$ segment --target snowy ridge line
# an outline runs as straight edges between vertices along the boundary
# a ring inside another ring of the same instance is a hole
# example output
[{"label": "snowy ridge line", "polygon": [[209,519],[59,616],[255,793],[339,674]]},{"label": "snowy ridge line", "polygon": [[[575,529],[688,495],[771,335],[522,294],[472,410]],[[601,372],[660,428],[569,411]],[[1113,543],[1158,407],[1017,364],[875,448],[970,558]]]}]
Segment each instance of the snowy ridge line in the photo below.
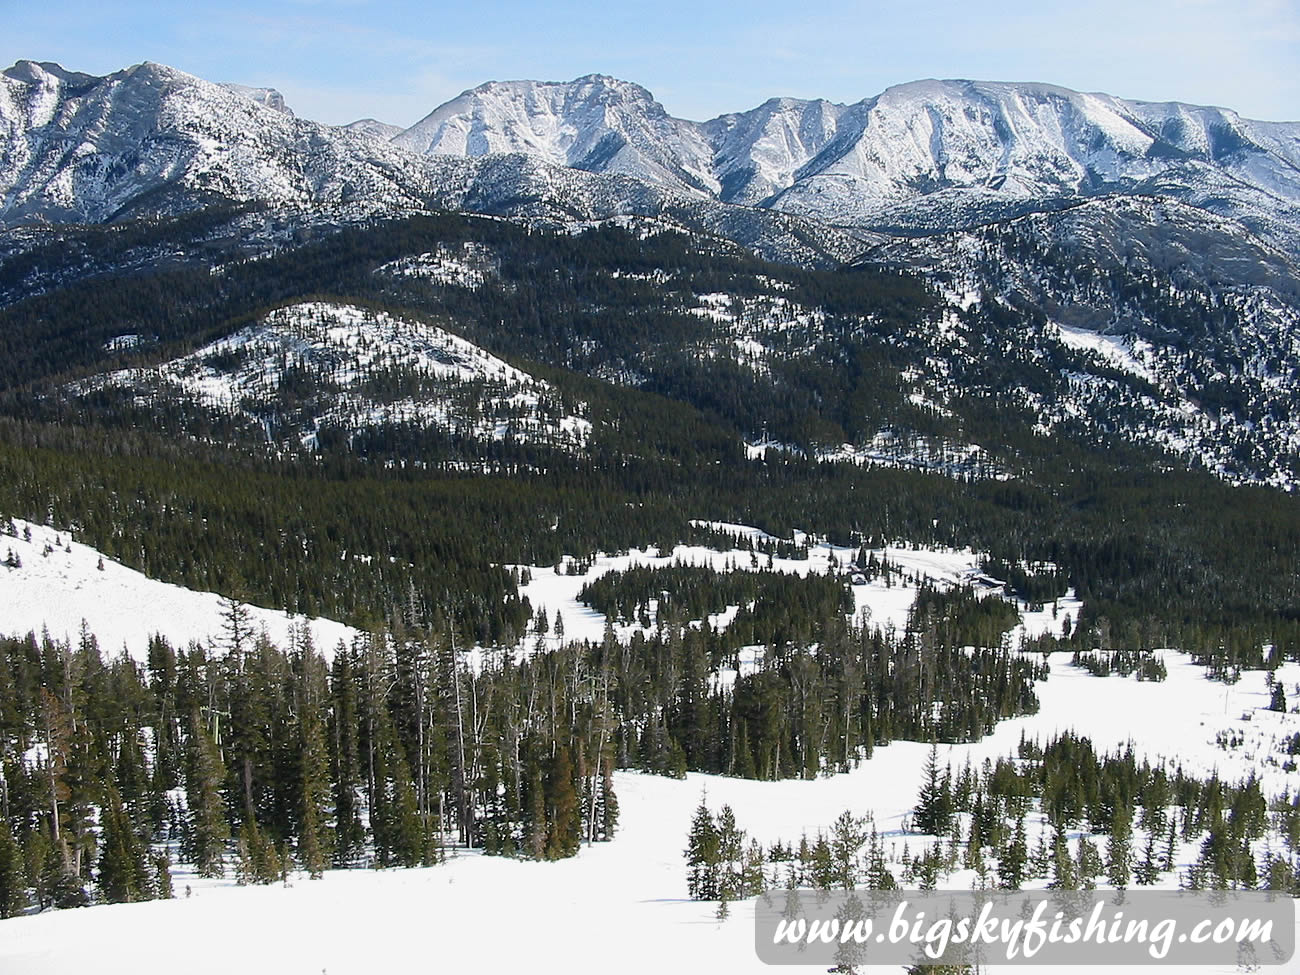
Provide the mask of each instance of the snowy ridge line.
[{"label": "snowy ridge line", "polygon": [[1294,250],[1299,241],[1291,222],[1300,201],[1296,123],[1256,122],[1228,110],[1183,104],[1133,101],[1041,84],[952,80],[907,82],[851,105],[776,97],[757,107],[700,123],[671,118],[650,92],[638,85],[603,75],[588,75],[569,82],[494,81],[466,91],[392,139],[392,144],[429,156],[469,158],[516,153],[556,165],[631,177],[687,195],[808,216],[831,224],[931,230],[950,228],[1107,193],[1155,192],[1245,223]]}]

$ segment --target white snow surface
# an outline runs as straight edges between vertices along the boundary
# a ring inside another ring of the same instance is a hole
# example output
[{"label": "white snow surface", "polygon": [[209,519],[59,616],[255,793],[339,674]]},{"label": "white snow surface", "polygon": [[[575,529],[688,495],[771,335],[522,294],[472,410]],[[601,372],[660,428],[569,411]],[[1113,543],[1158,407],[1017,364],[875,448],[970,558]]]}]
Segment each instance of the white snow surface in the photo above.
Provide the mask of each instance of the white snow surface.
[{"label": "white snow surface", "polygon": [[[708,566],[718,571],[770,570],[804,576],[835,571],[845,575],[859,548],[838,546],[797,533],[783,542],[808,545],[808,558],[773,557],[770,564],[766,555],[742,549],[723,551],[702,546],[676,545],[670,553],[652,549],[634,549],[619,555],[600,554],[581,574],[569,575],[570,558],[554,566],[511,566],[530,571],[531,581],[519,589],[535,611],[542,608],[552,622],[558,611],[564,621],[564,640],[602,641],[607,617],[580,602],[577,596],[585,584],[611,571],[622,571],[634,565],[658,567],[676,564]],[[906,629],[908,614],[923,582],[941,589],[970,585],[983,594],[1003,594],[1003,587],[980,572],[981,555],[970,550],[918,548],[899,545],[868,550],[880,562],[887,562],[893,567],[888,584],[883,576],[864,584],[852,585],[855,621],[901,634]],[[1076,618],[1079,604],[1069,593],[1058,607],[1058,617],[1053,617],[1050,607],[1038,612],[1023,612],[1021,626],[1013,633],[1013,640],[1059,631],[1065,612]],[[698,521],[697,525],[747,537],[759,542],[778,540],[754,527],[720,522]],[[634,622],[614,625],[614,634],[624,642],[636,631],[649,633]],[[710,620],[712,626],[725,626],[734,615],[735,608]],[[519,649],[535,647],[535,638],[525,637]],[[544,639],[548,646],[558,643],[553,631]]]},{"label": "white snow surface", "polygon": [[[125,650],[135,661],[146,662],[149,637],[160,633],[178,648],[219,638],[222,631],[221,596],[157,581],[106,557],[93,548],[75,541],[71,532],[14,519],[17,536],[8,534],[9,521],[0,521],[0,563],[11,550],[22,564],[16,569],[0,564],[0,635],[19,635],[47,631],[52,638],[77,644],[84,623],[106,656]],[[288,646],[291,626],[309,626],[316,649],[329,655],[340,641],[349,644],[359,631],[330,619],[297,617],[277,610],[248,606],[252,626],[261,629],[279,646]],[[24,529],[31,529],[31,542],[25,541]]]},{"label": "white snow surface", "polygon": [[[239,888],[232,879],[200,880],[183,865],[174,869],[176,900],[53,912],[0,921],[0,971],[17,975],[52,975],[93,970],[108,975],[139,972],[144,944],[153,957],[185,957],[188,972],[257,975],[319,971],[341,975],[436,965],[446,971],[608,971],[613,958],[624,972],[766,972],[753,952],[752,906],[739,902],[725,922],[715,920],[715,904],[687,901],[683,854],[690,817],[703,796],[714,810],[730,803],[742,828],[765,843],[813,835],[846,809],[875,818],[892,861],[928,842],[903,831],[921,781],[927,744],[895,741],[851,772],[810,781],[758,782],[692,773],[683,781],[626,772],[614,776],[622,814],[615,841],[583,849],[576,858],[556,863],[519,862],[458,851],[446,865],[427,869],[330,871],[318,882],[297,874],[287,886]],[[1097,678],[1069,665],[1069,654],[1052,654],[1050,677],[1035,687],[1042,706],[1037,714],[1005,721],[982,742],[940,747],[940,760],[955,767],[1013,754],[1021,735],[1045,741],[1067,729],[1090,737],[1101,752],[1132,744],[1141,756],[1236,780],[1257,772],[1268,795],[1300,787],[1300,772],[1284,770],[1280,741],[1300,729],[1300,715],[1271,713],[1264,672],[1248,672],[1233,686],[1210,682],[1184,653],[1163,651],[1170,676],[1161,684],[1120,677]],[[151,633],[162,632],[175,643],[206,639],[220,631],[219,597],[158,583],[105,558],[59,529],[15,520],[16,536],[0,521],[0,559],[12,549],[22,568],[0,568],[0,633],[42,629],[75,640],[84,619],[109,653],[124,645],[138,660]],[[637,561],[659,564],[675,559],[719,566],[748,563],[749,553],[680,546],[670,556],[642,550],[598,559],[584,576],[556,575],[550,567],[536,567],[526,592],[535,604],[563,611],[568,638],[600,639],[605,621],[574,600],[584,579]],[[975,553],[893,547],[880,551],[912,581],[889,588],[855,587],[859,608],[870,607],[873,621],[902,625],[920,577],[942,585],[994,583],[980,576]],[[851,553],[798,532],[790,542],[809,545],[809,559],[775,559],[773,569],[792,572],[828,571],[831,555],[843,563]],[[1069,595],[1057,607],[1022,614],[1027,632],[1042,632],[1079,608]],[[317,647],[327,650],[356,632],[326,619],[309,621]],[[286,637],[292,618],[268,609],[251,610],[273,639]],[[215,931],[239,931],[239,940],[216,951],[194,951]],[[700,522],[762,542],[772,537],[747,525]],[[1276,675],[1289,691],[1300,681],[1300,665],[1286,664]],[[1177,862],[1184,867],[1196,852],[1195,844],[1181,846]],[[749,648],[741,666],[756,666],[758,648]],[[947,885],[961,887],[971,879],[960,872]],[[1241,745],[1223,749],[1218,740],[1240,737]]]},{"label": "white snow surface", "polygon": [[1083,329],[1058,324],[1060,342],[1072,349],[1094,352],[1110,365],[1152,382],[1158,382],[1157,378],[1141,357],[1143,353],[1151,352],[1150,344],[1132,337],[1111,336]]},{"label": "white snow surface", "polygon": [[[287,886],[238,888],[231,879],[204,882],[179,868],[175,873],[177,900],[45,913],[0,922],[0,970],[14,975],[135,974],[143,957],[184,958],[187,973],[274,975],[289,972],[368,975],[375,971],[533,972],[604,973],[721,972],[770,973],[754,954],[752,902],[736,903],[726,921],[715,919],[716,903],[687,901],[683,852],[693,810],[703,796],[714,810],[730,803],[741,827],[764,843],[825,829],[842,810],[873,815],[891,858],[928,841],[902,832],[902,820],[916,800],[928,745],[896,741],[849,774],[809,781],[758,782],[692,773],[683,781],[625,772],[614,775],[622,814],[616,838],[558,863],[521,862],[461,852],[446,864],[428,869],[329,871],[317,882],[297,874]],[[1233,688],[1210,682],[1181,654],[1168,653],[1169,680],[1159,685],[1117,677],[1095,678],[1067,666],[1068,655],[1053,656],[1051,677],[1037,688],[1043,707],[1038,715],[1005,721],[979,744],[940,747],[940,761],[954,765],[1013,754],[1021,733],[1044,740],[1063,728],[1089,735],[1098,749],[1110,750],[1131,740],[1142,754],[1180,760],[1185,768],[1236,777],[1262,768],[1267,792],[1300,777],[1263,763],[1263,748],[1285,730],[1300,730],[1300,716],[1263,712],[1268,700],[1262,672],[1249,673]],[[1250,733],[1246,748],[1226,753],[1214,745],[1215,733],[1227,727]],[[1185,975],[1233,975],[1235,968],[1162,968]],[[239,932],[237,940],[208,951],[213,931]],[[1278,674],[1289,686],[1300,677],[1300,667],[1288,664]],[[1176,860],[1185,867],[1196,847],[1183,845]],[[1107,968],[1118,975],[1138,975],[1150,968]],[[1032,969],[992,968],[993,975]],[[868,969],[898,975],[898,966]]]}]

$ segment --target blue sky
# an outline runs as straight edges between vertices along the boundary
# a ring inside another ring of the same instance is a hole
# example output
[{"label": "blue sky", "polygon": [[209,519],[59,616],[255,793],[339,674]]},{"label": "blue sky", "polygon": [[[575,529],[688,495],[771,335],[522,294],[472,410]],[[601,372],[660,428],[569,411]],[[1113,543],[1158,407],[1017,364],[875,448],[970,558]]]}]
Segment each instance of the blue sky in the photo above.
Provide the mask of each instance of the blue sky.
[{"label": "blue sky", "polygon": [[1081,3],[920,0],[893,3],[822,1],[795,3],[764,0],[724,4],[683,0],[527,3],[502,0],[457,3],[342,0],[139,2],[135,0],[0,0],[0,61],[7,65],[21,58],[58,61],[66,67],[102,74],[146,59],[166,63],[209,79],[277,87],[300,115],[335,124],[366,116],[407,126],[462,90],[487,81],[519,77],[561,81],[595,71],[642,83],[675,115],[697,120],[752,107],[775,94],[855,102],[897,83],[928,77],[1047,82],[1145,100],[1177,100],[1228,106],[1252,118],[1300,121],[1300,0],[1101,0]]}]

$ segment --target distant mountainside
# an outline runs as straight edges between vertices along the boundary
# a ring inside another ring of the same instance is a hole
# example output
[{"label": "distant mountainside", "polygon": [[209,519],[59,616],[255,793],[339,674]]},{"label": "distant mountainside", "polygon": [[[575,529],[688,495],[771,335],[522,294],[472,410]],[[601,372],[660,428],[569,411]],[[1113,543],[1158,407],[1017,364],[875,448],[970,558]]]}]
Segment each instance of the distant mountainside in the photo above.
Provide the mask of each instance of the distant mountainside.
[{"label": "distant mountainside", "polygon": [[901,85],[849,106],[819,100],[773,99],[754,109],[698,123],[674,118],[642,87],[595,74],[568,83],[493,82],[465,92],[393,139],[393,143],[420,153],[472,157],[509,151],[584,170],[630,175],[678,191],[856,226],[914,231],[950,229],[1108,193],[1167,196],[1237,220],[1275,242],[1295,250],[1300,202],[1300,124],[1253,122],[1227,110],[1182,104],[1127,101],[1048,85],[928,80]]},{"label": "distant mountainside", "polygon": [[[207,276],[298,249],[345,226],[447,211],[487,215],[571,235],[610,223],[643,239],[678,231],[700,259],[750,253],[803,267],[882,266],[924,277],[941,307],[913,303],[904,328],[854,368],[898,389],[867,424],[864,400],[835,402],[847,343],[876,327],[868,314],[838,320],[814,292],[797,302],[759,278],[742,285],[727,277],[677,296],[639,259],[569,297],[510,312],[546,336],[524,354],[545,364],[720,410],[757,453],[773,448],[832,458],[872,458],[914,432],[908,462],[950,471],[968,466],[994,472],[1013,458],[986,458],[952,419],[977,387],[1043,436],[1065,428],[1093,443],[1116,435],[1239,480],[1294,486],[1300,478],[1300,418],[1292,396],[1300,369],[1300,124],[1252,122],[1224,109],[1127,101],[1044,85],[923,80],[851,105],[784,99],[701,123],[672,118],[644,87],[597,74],[566,82],[492,82],[460,94],[405,131],[370,119],[333,127],[296,117],[275,89],[216,84],[149,62],[101,78],[24,60],[0,75],[0,306],[94,279],[180,266]],[[177,403],[190,424],[244,429],[289,444],[395,423],[492,440],[464,417],[511,419],[510,442],[559,442],[582,451],[581,424],[554,403],[535,410],[546,382],[463,391],[427,370],[450,340],[422,315],[431,295],[459,287],[512,304],[537,284],[493,278],[448,241],[422,242],[417,250],[387,252],[380,275],[341,255],[355,279],[347,286],[336,269],[291,286],[289,264],[232,318],[191,327],[181,349],[163,349],[171,328],[122,321],[91,350],[65,349],[102,377],[62,387],[85,402]],[[384,368],[276,316],[281,302],[391,300],[396,293],[413,345]],[[637,280],[674,324],[650,323],[630,343],[603,326],[586,335],[573,315],[613,316],[624,328],[643,311],[625,292]],[[133,350],[150,368],[105,376],[96,360],[139,333],[159,341]],[[496,354],[523,351],[483,324],[471,340]],[[71,229],[69,223],[131,228],[118,236]],[[460,307],[448,324],[461,329],[480,312]],[[199,389],[181,379],[217,368]],[[20,347],[7,371],[15,373],[31,349]],[[221,402],[205,398],[220,378]],[[263,362],[287,354],[298,366]]]},{"label": "distant mountainside", "polygon": [[857,240],[784,214],[742,210],[618,175],[606,176],[554,165],[518,153],[471,159],[416,155],[386,141],[386,126],[367,120],[336,128],[294,117],[274,90],[219,86],[160,64],[144,63],[101,78],[67,71],[57,65],[22,61],[0,74],[0,229],[51,223],[102,223],[199,211],[219,202],[278,208],[286,220],[311,224],[361,220],[435,210],[460,210],[565,223],[631,215],[654,216],[679,226],[733,240],[773,259],[812,263],[843,260],[862,248]]},{"label": "distant mountainside", "polygon": [[292,117],[296,114],[288,107],[282,94],[277,89],[264,87],[251,87],[233,83],[223,83],[221,87],[250,99],[257,103]]},{"label": "distant mountainside", "polygon": [[[405,131],[368,119],[335,128],[296,118],[275,89],[211,84],[162,65],[144,63],[102,78],[23,60],[0,75],[0,226],[33,219],[96,222],[151,212],[176,212],[219,198],[283,205],[334,205],[368,213],[444,208],[586,218],[626,213],[648,215],[691,200],[739,204],[860,230],[913,234],[952,230],[1110,195],[1164,196],[1233,221],[1272,247],[1300,255],[1300,123],[1254,122],[1225,109],[1123,100],[1040,84],[934,81],[908,83],[847,106],[820,100],[772,99],[757,108],[699,123],[672,118],[644,87],[597,74],[566,82],[492,82],[463,93]],[[504,155],[526,156],[500,186],[501,165],[484,170],[482,159]],[[583,181],[570,176],[575,170],[637,182]]]}]

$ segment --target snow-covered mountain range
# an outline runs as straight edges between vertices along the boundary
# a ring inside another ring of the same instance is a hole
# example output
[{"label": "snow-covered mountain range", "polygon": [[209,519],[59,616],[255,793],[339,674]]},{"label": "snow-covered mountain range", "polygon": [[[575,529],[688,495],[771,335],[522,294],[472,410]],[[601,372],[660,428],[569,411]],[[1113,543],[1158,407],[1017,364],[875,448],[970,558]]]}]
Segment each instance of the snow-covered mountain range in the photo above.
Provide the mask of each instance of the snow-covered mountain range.
[{"label": "snow-covered mountain range", "polygon": [[650,181],[617,173],[592,173],[521,152],[465,158],[418,154],[388,140],[396,128],[367,118],[338,128],[297,118],[274,90],[214,84],[163,65],[148,62],[102,77],[68,71],[55,64],[21,61],[0,74],[0,230],[46,224],[95,223],[190,212],[221,202],[274,207],[289,219],[308,222],[351,221],[437,210],[462,210],[563,223],[631,215],[656,217],[682,228],[735,240],[766,256],[803,263],[844,259],[861,249],[851,236],[826,231],[799,217],[765,211],[745,211]]},{"label": "snow-covered mountain range", "polygon": [[[914,233],[955,229],[1111,194],[1169,197],[1237,222],[1244,230],[1295,254],[1300,244],[1300,123],[1256,122],[1225,109],[1132,101],[1040,84],[924,81],[900,85],[851,105],[775,97],[756,108],[699,123],[675,118],[643,87],[598,74],[567,82],[495,81],[464,92],[404,131],[369,118],[337,128],[296,118],[275,89],[212,84],[162,65],[144,63],[101,78],[24,60],[0,74],[0,225],[35,220],[103,221],[141,212],[176,210],[213,198],[401,212],[433,206],[558,213],[567,207],[580,217],[654,213],[692,200],[746,205],[844,227]],[[583,180],[574,171],[630,180]],[[527,159],[501,170],[503,154]]]},{"label": "snow-covered mountain range", "polygon": [[675,190],[856,226],[942,229],[1114,192],[1173,197],[1240,220],[1266,235],[1295,244],[1294,219],[1300,199],[1300,124],[1253,122],[1227,110],[1181,104],[1128,101],[1041,84],[934,81],[907,83],[848,106],[820,100],[772,99],[754,109],[698,123],[672,118],[648,91],[636,85],[593,74],[568,83],[511,82],[486,84],[456,97],[392,140],[396,144],[424,154],[463,156],[516,152],[588,171],[627,174]]},{"label": "snow-covered mountain range", "polygon": [[[572,231],[610,219],[648,234],[681,229],[706,251],[740,247],[782,263],[834,266],[858,259],[919,270],[945,294],[953,322],[976,306],[1011,323],[997,328],[1007,361],[1024,354],[1006,388],[1047,432],[1066,422],[1104,431],[1116,426],[1233,477],[1292,485],[1300,436],[1292,401],[1300,304],[1300,123],[1253,122],[1225,109],[1133,101],[1043,85],[931,80],[902,85],[851,105],[783,98],[701,123],[673,118],[646,88],[599,74],[566,82],[492,82],[464,92],[404,131],[371,118],[333,127],[297,117],[276,89],[216,84],[149,62],[101,78],[24,60],[0,74],[0,266],[0,304],[81,280],[168,262],[206,263],[216,247],[224,261],[268,256],[310,238],[314,226],[449,210],[500,216]],[[308,404],[284,427],[282,375],[268,385],[232,361],[221,377],[230,403],[250,405],[241,422],[278,425],[272,440],[312,438],[321,423],[355,430],[398,405],[342,382],[352,401]],[[237,207],[187,237],[53,262],[37,256],[43,246],[64,250],[67,223],[100,224],[197,212],[215,204]],[[341,356],[362,372],[371,367],[325,335],[303,336],[268,318],[252,341],[259,362],[289,342],[314,376]],[[1097,352],[1116,369],[1107,389],[1077,378],[1050,396],[1024,377],[1062,348]],[[213,407],[180,379],[233,351],[212,346],[151,376],[115,377],[105,387]],[[491,268],[468,254],[406,254],[384,273],[473,288]],[[922,403],[942,405],[958,385],[948,374],[975,353],[932,348],[908,374]],[[582,444],[576,419],[550,409],[525,411],[540,440]],[[721,336],[748,369],[763,367],[760,333]],[[423,355],[446,341],[418,328],[412,382],[425,384]],[[395,412],[425,427],[451,415],[443,388],[425,413]],[[514,389],[470,411],[471,415],[505,418]]]}]

